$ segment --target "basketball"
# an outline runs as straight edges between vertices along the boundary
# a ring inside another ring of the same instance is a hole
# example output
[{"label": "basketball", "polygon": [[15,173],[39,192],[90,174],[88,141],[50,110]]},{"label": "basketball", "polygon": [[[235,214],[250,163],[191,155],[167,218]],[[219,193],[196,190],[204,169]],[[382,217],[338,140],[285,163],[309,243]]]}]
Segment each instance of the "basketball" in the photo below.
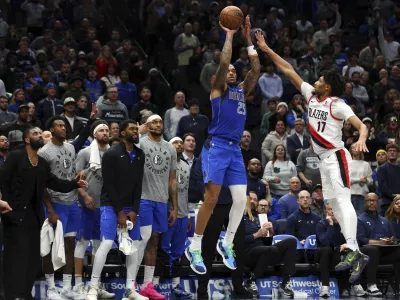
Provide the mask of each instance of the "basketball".
[{"label": "basketball", "polygon": [[227,6],[221,11],[220,16],[220,21],[222,25],[223,26],[232,30],[237,30],[240,28],[244,21],[244,16],[242,11],[238,7],[234,6]]}]

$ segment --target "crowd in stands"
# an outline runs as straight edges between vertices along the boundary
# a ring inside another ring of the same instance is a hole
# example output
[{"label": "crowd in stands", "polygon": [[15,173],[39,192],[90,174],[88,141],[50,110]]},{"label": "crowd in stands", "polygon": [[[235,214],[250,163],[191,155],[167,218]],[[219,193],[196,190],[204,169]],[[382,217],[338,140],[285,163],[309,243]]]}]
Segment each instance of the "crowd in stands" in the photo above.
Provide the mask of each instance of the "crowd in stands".
[{"label": "crowd in stands", "polygon": [[[184,157],[194,173],[194,162],[200,155],[211,117],[210,97],[211,82],[217,70],[225,36],[218,24],[220,10],[229,5],[236,5],[250,18],[253,30],[261,30],[270,46],[295,68],[303,80],[312,84],[324,70],[335,69],[346,78],[346,88],[342,97],[369,129],[368,153],[359,153],[353,146],[360,134],[346,121],[343,127],[343,141],[353,158],[350,164],[352,201],[358,215],[358,241],[363,252],[372,258],[365,272],[367,292],[358,281],[342,289],[356,295],[377,295],[376,267],[381,262],[392,262],[400,269],[400,248],[378,248],[371,245],[389,243],[385,238],[400,239],[400,0],[347,1],[341,0],[140,0],[135,1],[115,0],[6,0],[0,2],[0,163],[5,161],[9,152],[23,144],[23,133],[27,128],[40,127],[47,142],[52,136],[45,124],[52,116],[59,115],[65,118],[68,142],[74,141],[91,123],[91,112],[109,124],[112,143],[119,138],[119,123],[128,119],[138,121],[140,135],[146,135],[146,119],[154,114],[162,115],[166,142],[177,136],[184,138]],[[313,151],[307,125],[307,101],[275,67],[266,55],[260,51],[261,74],[257,84],[246,102],[247,120],[240,145],[248,175],[249,206],[243,218],[245,236],[243,261],[253,274],[246,287],[256,293],[255,278],[265,276],[264,267],[285,260],[284,276],[294,275],[294,263],[302,261],[295,254],[297,242],[291,240],[272,245],[272,236],[284,233],[292,235],[303,245],[309,236],[315,234],[320,249],[314,259],[324,267],[321,278],[324,294],[328,288],[329,268],[334,260],[333,249],[345,244],[330,203],[324,203],[319,168],[319,158]],[[232,62],[240,84],[251,68],[243,37],[239,31],[234,37]],[[202,200],[201,188],[192,186],[199,183],[190,181],[189,202],[198,203]],[[259,221],[258,214],[267,214],[271,223],[266,227]],[[280,232],[277,220],[286,219],[286,229]]]}]

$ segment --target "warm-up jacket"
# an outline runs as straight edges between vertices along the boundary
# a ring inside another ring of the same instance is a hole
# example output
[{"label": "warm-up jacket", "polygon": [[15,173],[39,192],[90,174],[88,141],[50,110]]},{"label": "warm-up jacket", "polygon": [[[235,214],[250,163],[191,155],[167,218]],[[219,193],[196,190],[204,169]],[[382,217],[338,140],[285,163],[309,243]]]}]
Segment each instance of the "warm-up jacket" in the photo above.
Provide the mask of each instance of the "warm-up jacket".
[{"label": "warm-up jacket", "polygon": [[135,146],[136,154],[134,160],[131,162],[124,143],[120,143],[111,147],[104,153],[102,161],[103,186],[101,193],[101,206],[112,206],[116,214],[126,207],[131,207],[133,212],[138,213],[141,198],[143,173],[144,171],[145,156],[143,151]]}]

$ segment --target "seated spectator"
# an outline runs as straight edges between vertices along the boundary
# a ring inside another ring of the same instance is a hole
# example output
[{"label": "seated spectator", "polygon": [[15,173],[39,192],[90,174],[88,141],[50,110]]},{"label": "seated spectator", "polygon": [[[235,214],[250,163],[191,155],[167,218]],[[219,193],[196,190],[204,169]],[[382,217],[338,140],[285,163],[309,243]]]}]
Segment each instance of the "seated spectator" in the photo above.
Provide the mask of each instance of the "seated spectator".
[{"label": "seated spectator", "polygon": [[368,277],[367,291],[369,295],[381,295],[381,293],[376,286],[376,269],[379,264],[393,264],[395,272],[399,272],[400,264],[400,246],[394,247],[379,247],[379,245],[393,245],[395,233],[388,219],[385,218],[379,215],[377,211],[378,205],[378,196],[374,193],[370,193],[365,196],[365,212],[358,217],[357,230],[357,239],[361,252],[369,256],[369,266],[374,263],[375,269],[368,273],[367,279]]},{"label": "seated spectator", "polygon": [[[272,97],[272,98],[268,100],[266,110],[268,110],[263,116],[260,129],[261,131],[262,137],[266,137],[268,135],[269,131],[269,125],[270,123],[269,118],[272,114],[276,113],[277,108],[277,104],[280,100],[279,97]],[[285,112],[286,113],[287,109]]]},{"label": "seated spectator", "polygon": [[391,222],[393,230],[395,234],[395,239],[400,239],[400,197],[396,196],[395,198],[388,209],[385,213],[386,218]]},{"label": "seated spectator", "polygon": [[356,149],[356,144],[352,144],[350,148],[350,153],[352,157],[352,161],[350,161],[350,176],[351,199],[356,212],[361,213],[364,211],[364,202],[365,196],[369,191],[369,186],[373,186],[372,172],[371,168],[368,162],[364,161],[364,156],[362,152]]},{"label": "seated spectator", "polygon": [[108,64],[107,68],[106,68],[104,76],[100,78],[100,79],[102,83],[106,88],[117,83],[121,81],[118,68],[116,64]]},{"label": "seated spectator", "polygon": [[269,204],[266,200],[255,201],[249,199],[247,204],[248,208],[243,218],[245,226],[245,236],[246,266],[251,269],[252,275],[246,284],[246,288],[251,291],[254,295],[259,296],[255,278],[260,278],[264,277],[268,267],[283,263],[283,267],[282,271],[283,277],[283,281],[279,287],[282,294],[293,298],[294,294],[290,282],[290,276],[294,274],[295,270],[295,263],[297,242],[294,238],[289,238],[272,245],[272,236],[279,234],[279,224],[272,220],[263,224],[260,223],[259,214],[268,214]]},{"label": "seated spectator", "polygon": [[56,94],[57,92],[55,83],[49,83],[46,87],[47,97],[43,99],[36,104],[35,118],[45,127],[48,119],[53,116],[63,114],[64,107],[62,101],[56,98]]},{"label": "seated spectator", "polygon": [[306,238],[311,235],[316,234],[316,224],[320,221],[320,217],[312,213],[310,209],[311,201],[309,192],[304,190],[299,193],[298,198],[298,202],[299,208],[287,218],[286,230],[286,234],[292,235],[296,237],[300,242],[300,243],[304,245]]},{"label": "seated spectator", "polygon": [[76,117],[75,113],[75,109],[76,105],[75,100],[71,97],[69,97],[64,100],[64,113],[60,115],[63,116],[66,120],[65,124],[66,134],[66,139],[69,140],[74,140],[79,134],[83,128],[84,126],[81,120]]},{"label": "seated spectator", "polygon": [[270,184],[271,192],[272,196],[278,199],[284,195],[289,192],[289,179],[297,175],[296,166],[289,160],[288,160],[285,147],[282,145],[277,145],[274,150],[272,159],[266,166],[264,171],[263,178]]},{"label": "seated spectator", "polygon": [[313,213],[323,219],[325,218],[325,215],[326,209],[323,197],[322,186],[321,184],[316,184],[313,190],[312,195],[312,203],[310,207],[312,213]]},{"label": "seated spectator", "polygon": [[22,89],[18,89],[13,92],[13,97],[12,95],[11,101],[8,107],[8,111],[11,112],[16,113],[20,105],[27,104],[26,102],[26,98],[25,93]]},{"label": "seated spectator", "polygon": [[301,151],[298,157],[297,162],[298,177],[302,182],[302,187],[310,192],[311,192],[312,187],[318,184],[321,184],[321,175],[319,169],[320,160],[318,155],[314,152],[311,141],[311,136],[308,141],[310,145],[308,149]]},{"label": "seated spectator", "polygon": [[123,121],[123,120],[127,120],[129,116],[128,111],[125,105],[120,102],[118,95],[118,88],[112,85],[107,88],[107,97],[101,104],[97,105],[98,113],[98,117],[108,122],[115,122],[119,123]]},{"label": "seated spectator", "polygon": [[0,95],[0,126],[7,123],[12,123],[17,120],[17,115],[14,113],[8,111],[8,106],[9,106],[8,102],[8,98],[6,96]]},{"label": "seated spectator", "polygon": [[260,179],[261,171],[261,164],[259,160],[260,159],[255,158],[251,159],[250,159],[247,165],[247,193],[251,192],[249,191],[254,191],[259,199],[262,199],[266,197],[266,186],[264,182]]},{"label": "seated spectator", "polygon": [[377,176],[378,180],[379,188],[382,194],[381,212],[384,214],[394,199],[393,195],[400,194],[400,176],[399,178],[400,171],[400,167],[397,161],[398,156],[399,152],[399,148],[394,144],[390,144],[386,146],[387,158],[387,162],[380,166],[377,172]]},{"label": "seated spectator", "polygon": [[155,114],[158,112],[157,106],[154,104],[150,102],[151,97],[152,93],[148,87],[143,87],[140,93],[140,101],[132,106],[131,118],[136,121],[139,122],[141,121],[141,111],[146,110],[150,111]]},{"label": "seated spectator", "polygon": [[5,124],[0,127],[0,134],[5,136],[8,138],[9,146],[9,151],[13,151],[16,147],[24,144],[23,138],[23,134],[25,130],[32,127],[28,122],[28,117],[29,107],[26,105],[21,105],[18,109],[17,113],[18,119],[12,123]]},{"label": "seated spectator", "polygon": [[278,203],[279,207],[280,215],[282,219],[287,219],[293,212],[297,211],[299,207],[298,204],[298,193],[299,193],[301,189],[300,180],[296,177],[292,177],[289,181],[289,186],[290,192],[280,198]]},{"label": "seated spectator", "polygon": [[[285,130],[285,125],[284,121],[277,121],[275,127],[275,131],[270,132],[263,142],[262,144],[262,148],[261,148],[263,156],[263,160],[267,163],[273,159],[275,149],[276,149],[277,145],[283,145],[285,149],[288,135]],[[285,156],[286,154],[286,149],[285,151]]]},{"label": "seated spectator", "polygon": [[240,143],[240,146],[245,166],[248,166],[249,161],[254,158],[258,159],[259,161],[261,158],[260,153],[251,148],[250,148],[252,137],[250,132],[246,130],[243,133]]},{"label": "seated spectator", "polygon": [[302,105],[303,97],[302,95],[296,94],[291,101],[288,106],[288,112],[286,116],[286,124],[290,129],[290,133],[293,134],[296,132],[295,124],[298,119],[302,119],[305,123],[307,119],[307,113],[306,108]]},{"label": "seated spectator", "polygon": [[303,119],[299,118],[294,121],[294,131],[287,139],[287,147],[290,158],[293,163],[296,165],[299,154],[302,150],[308,149],[310,146],[309,137],[306,136],[304,130],[305,125],[305,121]]}]

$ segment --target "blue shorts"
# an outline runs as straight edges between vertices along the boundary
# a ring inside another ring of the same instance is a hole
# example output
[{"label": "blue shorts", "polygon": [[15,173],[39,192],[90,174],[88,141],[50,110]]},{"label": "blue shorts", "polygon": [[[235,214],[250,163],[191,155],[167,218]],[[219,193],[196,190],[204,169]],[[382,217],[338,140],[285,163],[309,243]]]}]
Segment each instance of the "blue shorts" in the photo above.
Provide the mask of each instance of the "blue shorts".
[{"label": "blue shorts", "polygon": [[82,208],[81,219],[81,225],[80,230],[78,234],[77,239],[78,241],[82,236],[86,240],[100,240],[100,219],[101,217],[100,208],[97,208],[94,210],[89,209],[85,207]]},{"label": "blue shorts", "polygon": [[[112,206],[100,206],[101,218],[100,224],[101,232],[101,241],[104,237],[105,240],[112,240],[114,241],[117,235],[118,218]],[[128,231],[129,235],[132,240],[141,240],[139,217],[136,218],[136,223],[133,229]],[[130,212],[132,208],[124,208],[123,210],[126,214]]]},{"label": "blue shorts", "polygon": [[[53,210],[58,216],[62,224],[63,228],[63,233],[64,235],[68,233],[74,232],[78,232],[80,228],[81,220],[81,210],[77,201],[70,205],[59,204],[57,203],[52,203]],[[47,210],[45,208],[45,218],[49,217],[48,216]]]},{"label": "blue shorts", "polygon": [[227,140],[213,137],[209,143],[209,148],[206,141],[205,145],[202,150],[202,166],[204,182],[205,183],[211,182],[215,184],[227,186],[236,185],[247,185],[247,177],[240,146]]},{"label": "blue shorts", "polygon": [[185,249],[185,243],[187,238],[186,233],[187,235],[188,221],[188,216],[183,218],[177,218],[177,219],[173,226],[168,228],[167,232],[162,234],[160,246],[163,250],[163,251],[169,255],[171,262],[179,259],[182,255]]},{"label": "blue shorts", "polygon": [[166,203],[157,202],[149,200],[142,199],[140,203],[139,213],[140,221],[140,226],[147,226],[152,225],[152,232],[166,232],[168,229],[168,207]]}]

